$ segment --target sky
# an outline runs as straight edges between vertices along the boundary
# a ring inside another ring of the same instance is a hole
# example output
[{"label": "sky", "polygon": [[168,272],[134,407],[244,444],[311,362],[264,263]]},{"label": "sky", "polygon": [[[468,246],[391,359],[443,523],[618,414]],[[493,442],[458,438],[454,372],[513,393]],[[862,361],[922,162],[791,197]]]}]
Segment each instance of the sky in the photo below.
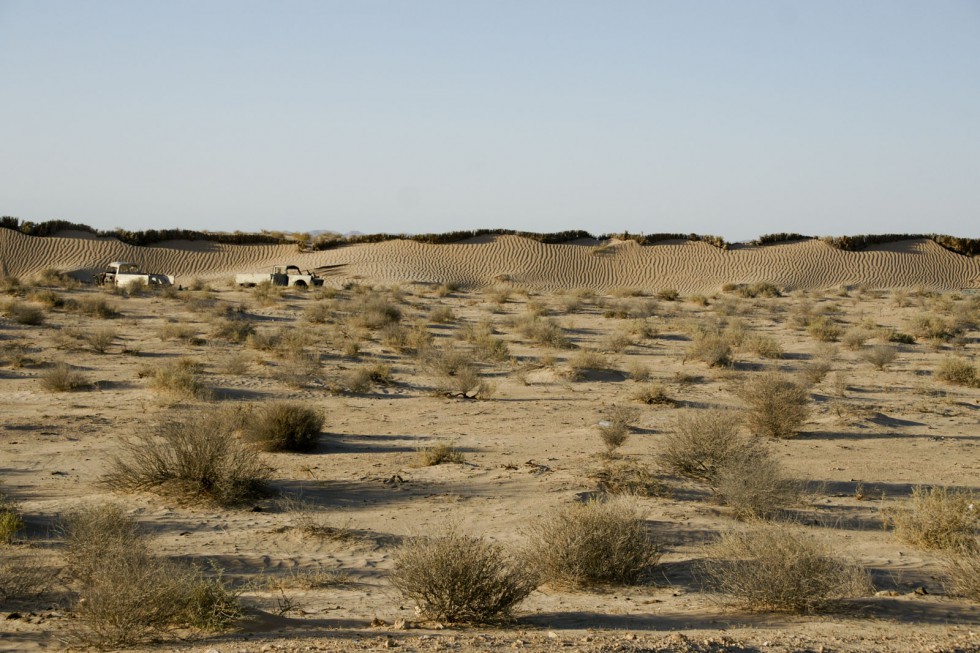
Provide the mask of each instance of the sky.
[{"label": "sky", "polygon": [[159,0],[0,0],[0,213],[34,221],[65,219],[103,229],[261,230],[419,233],[484,228],[550,231],[717,234],[736,241],[776,232],[828,235],[926,232],[980,238],[980,1],[604,0],[314,0]]}]

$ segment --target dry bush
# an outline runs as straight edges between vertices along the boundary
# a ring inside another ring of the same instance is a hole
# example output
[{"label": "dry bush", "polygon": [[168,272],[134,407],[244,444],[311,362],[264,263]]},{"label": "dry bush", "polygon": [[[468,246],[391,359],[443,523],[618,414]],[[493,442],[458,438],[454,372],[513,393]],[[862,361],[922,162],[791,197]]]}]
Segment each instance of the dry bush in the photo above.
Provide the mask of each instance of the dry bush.
[{"label": "dry bush", "polygon": [[724,336],[718,333],[708,333],[698,332],[695,336],[685,356],[685,360],[698,360],[704,362],[713,367],[720,366],[729,366],[732,362],[732,345]]},{"label": "dry bush", "polygon": [[472,341],[473,345],[473,353],[480,361],[495,362],[499,363],[506,361],[510,358],[510,351],[507,342],[489,335],[481,335]]},{"label": "dry bush", "polygon": [[872,365],[879,370],[883,370],[897,358],[897,348],[887,345],[875,345],[862,351],[861,356],[864,360]]},{"label": "dry bush", "polygon": [[321,324],[329,322],[333,318],[334,312],[334,307],[332,303],[328,301],[316,301],[304,310],[304,317],[308,323]]},{"label": "dry bush", "polygon": [[971,546],[963,550],[952,553],[945,558],[943,565],[946,576],[944,583],[946,591],[951,595],[967,598],[975,602],[980,602],[980,540],[975,540]]},{"label": "dry bush", "polygon": [[697,572],[706,589],[721,593],[728,602],[748,610],[805,613],[825,611],[838,605],[841,600],[870,594],[873,590],[868,572],[838,558],[830,545],[822,543],[801,527],[784,524],[758,524],[746,531],[723,532],[719,540],[707,549],[707,557],[697,562]]},{"label": "dry bush", "polygon": [[65,362],[58,362],[44,372],[40,377],[41,386],[46,390],[50,392],[67,392],[79,390],[87,388],[91,385],[87,378],[81,371]]},{"label": "dry bush", "polygon": [[300,348],[285,351],[286,358],[275,369],[274,377],[283,384],[293,388],[305,388],[315,379],[319,378],[322,368],[320,357],[316,351],[310,351]]},{"label": "dry bush", "polygon": [[600,352],[588,349],[584,349],[577,352],[568,361],[569,368],[568,375],[571,380],[581,380],[586,378],[586,373],[590,371],[598,371],[615,369],[613,364],[607,356]]},{"label": "dry bush", "polygon": [[776,339],[768,336],[760,335],[746,337],[746,345],[749,350],[764,358],[771,359],[781,359],[784,354],[783,349]]},{"label": "dry bush", "polygon": [[323,415],[318,411],[300,404],[281,401],[274,401],[262,405],[250,413],[246,421],[245,430],[245,437],[266,451],[275,452],[284,451],[303,452],[313,450],[317,445],[324,421]]},{"label": "dry bush", "polygon": [[398,322],[402,319],[402,310],[388,298],[375,295],[363,302],[360,302],[352,312],[351,324],[372,330],[376,330]]},{"label": "dry bush", "polygon": [[739,461],[755,456],[760,447],[756,442],[740,435],[742,417],[737,411],[723,410],[695,410],[682,412],[675,417],[670,431],[663,439],[663,448],[659,456],[659,462],[667,469],[673,473],[713,483],[720,469],[729,464],[739,465]]},{"label": "dry bush", "polygon": [[807,325],[807,330],[810,335],[821,342],[834,342],[841,336],[841,327],[831,318],[824,315],[819,315],[812,318]]},{"label": "dry bush", "polygon": [[90,331],[85,334],[84,338],[95,353],[104,354],[117,338],[119,333],[115,330],[110,328],[103,328]]},{"label": "dry bush", "polygon": [[229,411],[212,411],[187,416],[183,420],[164,423],[152,437],[126,439],[121,442],[119,455],[110,459],[109,470],[101,480],[104,485],[114,490],[133,491],[147,490],[174,496],[185,501],[230,506],[240,504],[262,495],[271,471],[261,462],[255,449],[242,443],[235,435],[242,419]]},{"label": "dry bush", "polygon": [[665,301],[677,301],[680,297],[680,293],[676,289],[670,288],[666,288],[659,290],[656,294],[657,299]]},{"label": "dry bush", "polygon": [[609,461],[597,472],[593,476],[597,481],[599,491],[607,494],[648,497],[655,496],[663,496],[667,494],[667,488],[647,467],[631,460],[621,460],[617,461]]},{"label": "dry bush", "polygon": [[973,545],[980,530],[980,495],[972,491],[951,489],[939,486],[929,487],[917,486],[913,490],[907,506],[888,507],[883,510],[884,521],[893,527],[896,537],[906,543],[925,549],[962,549]]},{"label": "dry bush", "polygon": [[624,444],[639,415],[639,411],[634,407],[619,405],[615,405],[604,411],[603,418],[597,424],[600,437],[607,449],[607,453],[611,455],[615,450]]},{"label": "dry bush", "polygon": [[120,313],[105,297],[91,296],[79,299],[75,305],[75,310],[81,314],[102,319],[112,319],[120,317]]},{"label": "dry bush", "polygon": [[241,343],[246,342],[251,335],[255,333],[255,326],[251,321],[240,316],[224,317],[217,320],[213,323],[212,336],[236,343]]},{"label": "dry bush", "polygon": [[449,463],[452,464],[461,464],[466,462],[463,452],[452,443],[443,442],[418,448],[418,462],[419,466],[432,466]]},{"label": "dry bush", "polygon": [[427,318],[430,323],[437,324],[450,324],[456,321],[456,316],[451,308],[447,306],[435,306],[429,313]]},{"label": "dry bush", "polygon": [[963,330],[951,320],[939,315],[931,314],[921,314],[913,318],[910,330],[917,337],[937,341],[948,341],[959,335]]},{"label": "dry bush", "polygon": [[936,378],[946,383],[971,387],[980,387],[980,374],[975,366],[970,362],[962,358],[954,356],[945,356],[939,363],[934,373]]},{"label": "dry bush", "polygon": [[212,398],[212,392],[203,382],[200,377],[200,365],[195,361],[188,358],[183,358],[168,362],[141,373],[150,377],[152,387],[177,397],[206,400]]},{"label": "dry bush", "polygon": [[0,605],[8,601],[13,602],[20,602],[32,600],[42,595],[50,589],[57,574],[57,569],[53,568],[48,560],[41,559],[31,553],[18,553],[2,550],[0,554]]},{"label": "dry bush", "polygon": [[261,331],[257,330],[250,334],[246,340],[248,346],[259,351],[274,351],[280,344],[284,329],[274,330],[275,331],[263,330]]},{"label": "dry bush", "polygon": [[743,458],[734,458],[727,461],[717,471],[713,486],[717,499],[731,508],[736,518],[743,519],[768,519],[779,515],[788,507],[799,504],[803,496],[803,488],[802,484],[785,476],[781,466],[768,450],[761,446],[753,452],[749,450],[740,451]]},{"label": "dry bush", "polygon": [[604,502],[595,500],[573,504],[544,517],[530,527],[528,556],[530,561],[538,570],[543,580],[556,586],[585,587],[608,583],[632,584],[638,582],[657,562],[660,556],[645,527],[644,520],[633,503],[624,497]]},{"label": "dry bush", "polygon": [[20,514],[16,506],[8,500],[4,494],[0,491],[0,544],[11,544],[16,533],[22,528],[24,524]]},{"label": "dry bush", "polygon": [[739,296],[745,298],[755,298],[759,297],[776,298],[782,296],[779,290],[774,284],[766,282],[758,282],[751,284],[727,284],[723,287],[723,291],[728,292],[734,292]]},{"label": "dry bush", "polygon": [[220,630],[242,615],[238,593],[230,589],[220,575],[209,578],[193,567],[173,562],[153,555],[134,521],[117,508],[110,506],[97,506],[79,510],[67,516],[61,527],[68,545],[66,555],[71,573],[80,583],[75,612],[78,619],[75,635],[84,644],[104,648],[128,647],[145,642],[178,627],[190,627],[206,630]]},{"label": "dry bush", "polygon": [[845,331],[841,339],[841,342],[845,348],[855,351],[860,350],[871,336],[870,331],[862,327],[854,327]]},{"label": "dry bush", "polygon": [[425,618],[450,623],[478,623],[495,622],[509,618],[516,606],[530,595],[538,586],[538,578],[532,570],[506,553],[501,546],[481,538],[461,534],[452,528],[444,535],[414,538],[397,551],[390,577],[391,583],[403,596],[416,604],[418,612]]},{"label": "dry bush", "polygon": [[28,326],[35,326],[43,324],[45,320],[45,316],[44,312],[40,307],[36,305],[15,300],[7,303],[4,309],[5,316],[13,322],[17,324]]},{"label": "dry bush", "polygon": [[667,405],[672,406],[677,405],[678,401],[670,397],[665,386],[661,383],[649,383],[640,387],[632,394],[631,398],[636,401],[649,405]]},{"label": "dry bush", "polygon": [[515,326],[523,336],[538,344],[559,349],[568,349],[574,347],[563,329],[555,320],[543,318],[529,313],[516,321]]},{"label": "dry bush", "polygon": [[807,419],[809,412],[809,394],[806,389],[788,377],[775,372],[761,374],[741,384],[737,394],[748,407],[745,417],[746,424],[754,434],[778,438],[787,438],[797,435]]},{"label": "dry bush", "polygon": [[185,323],[171,323],[173,322],[162,325],[157,334],[160,340],[177,340],[187,342],[194,340],[198,334],[197,329],[192,325]]},{"label": "dry bush", "polygon": [[649,380],[651,376],[651,372],[648,366],[637,361],[633,361],[627,366],[626,373],[627,377],[633,381],[642,382]]}]

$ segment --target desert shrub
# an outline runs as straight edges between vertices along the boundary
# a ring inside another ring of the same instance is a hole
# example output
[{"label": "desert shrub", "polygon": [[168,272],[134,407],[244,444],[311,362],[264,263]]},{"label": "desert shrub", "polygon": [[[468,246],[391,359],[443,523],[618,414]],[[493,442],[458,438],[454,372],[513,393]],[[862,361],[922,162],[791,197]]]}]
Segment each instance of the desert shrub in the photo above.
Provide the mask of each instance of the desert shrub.
[{"label": "desert shrub", "polygon": [[938,379],[950,384],[974,387],[980,386],[980,374],[975,366],[965,359],[953,356],[945,356],[939,363],[933,375]]},{"label": "desert shrub", "polygon": [[592,350],[584,349],[577,352],[568,360],[569,370],[569,378],[576,380],[584,379],[588,371],[605,370],[612,370],[613,366],[609,358],[600,352]]},{"label": "desert shrub", "polygon": [[745,445],[744,449],[736,454],[742,456],[729,459],[717,470],[712,486],[718,500],[730,507],[736,517],[743,519],[768,519],[779,515],[786,509],[799,503],[803,496],[803,484],[786,477],[780,464],[766,448],[760,446],[753,449]]},{"label": "desert shrub", "polygon": [[901,344],[915,344],[915,337],[910,334],[908,334],[892,329],[887,333],[887,341],[892,343]]},{"label": "desert shrub", "polygon": [[318,377],[321,371],[321,360],[318,352],[298,348],[294,349],[280,350],[280,353],[285,354],[285,359],[276,367],[274,375],[278,381],[292,388],[306,388],[312,380]]},{"label": "desert shrub", "polygon": [[118,336],[118,332],[110,328],[103,328],[90,331],[85,334],[85,339],[94,352],[102,354],[106,352]]},{"label": "desert shrub", "polygon": [[257,444],[266,451],[294,451],[298,452],[309,451],[316,447],[324,421],[323,415],[318,411],[300,404],[281,401],[276,401],[263,404],[249,415],[245,428],[245,435],[248,440]]},{"label": "desert shrub", "polygon": [[393,586],[406,598],[414,601],[420,614],[426,618],[453,623],[469,622],[480,623],[493,622],[508,618],[518,604],[538,587],[538,578],[534,572],[508,555],[500,545],[452,530],[444,535],[414,538],[397,550],[390,579]]},{"label": "desert shrub", "polygon": [[669,432],[663,439],[663,446],[658,459],[664,467],[674,473],[714,483],[720,469],[731,461],[737,465],[740,460],[753,456],[760,446],[739,434],[742,418],[738,412],[727,410],[697,410],[682,412],[675,417]]},{"label": "desert shrub", "polygon": [[421,466],[433,466],[448,463],[458,464],[465,463],[465,457],[462,451],[452,443],[443,442],[421,447],[418,450],[418,464]]},{"label": "desert shrub", "polygon": [[490,335],[478,336],[473,342],[473,353],[479,360],[491,362],[503,362],[509,359],[510,355],[509,347],[506,341],[494,337]]},{"label": "desert shrub", "polygon": [[543,580],[557,586],[585,587],[608,583],[632,584],[638,582],[659,561],[659,553],[646,530],[643,519],[635,505],[624,498],[604,502],[595,500],[573,504],[544,517],[532,525],[529,532],[529,560],[539,571]]},{"label": "desert shrub", "polygon": [[601,349],[608,352],[621,353],[634,344],[632,337],[627,333],[614,333],[602,340]]},{"label": "desert shrub", "polygon": [[27,326],[35,326],[43,324],[45,320],[45,316],[44,312],[40,307],[36,305],[15,300],[8,302],[4,309],[4,314],[14,323]]},{"label": "desert shrub", "polygon": [[946,576],[944,584],[946,590],[950,595],[964,597],[976,602],[980,602],[980,541],[975,541],[973,545],[963,550],[952,553],[945,558],[943,565]]},{"label": "desert shrub", "polygon": [[235,433],[241,420],[227,411],[214,411],[187,416],[184,420],[166,422],[151,437],[123,440],[120,445],[120,454],[112,458],[101,482],[109,488],[126,491],[147,490],[174,496],[185,501],[230,506],[243,503],[264,493],[270,470],[261,462],[255,449],[240,442]]},{"label": "desert shrub", "polygon": [[801,527],[784,524],[757,524],[747,531],[724,531],[718,541],[707,549],[707,557],[697,562],[697,572],[706,589],[721,593],[728,602],[749,610],[806,613],[825,611],[836,606],[841,600],[869,594],[873,589],[867,572],[838,558],[832,547],[821,542]]},{"label": "desert shrub", "polygon": [[917,337],[937,341],[948,341],[959,335],[961,331],[952,321],[942,316],[931,314],[920,314],[913,319],[910,330]]},{"label": "desert shrub", "polygon": [[875,345],[862,351],[861,356],[864,360],[872,365],[879,370],[883,370],[897,358],[897,351],[894,347],[887,345]]},{"label": "desert shrub", "polygon": [[738,396],[749,406],[745,416],[746,424],[753,433],[778,438],[788,438],[798,434],[809,414],[809,394],[806,389],[786,376],[772,372],[762,374],[743,383],[738,390]]},{"label": "desert shrub", "polygon": [[32,553],[26,553],[19,554],[3,551],[0,555],[0,604],[9,601],[26,601],[39,597],[51,587],[57,573],[48,560],[40,559]]},{"label": "desert shrub", "polygon": [[860,350],[871,335],[869,331],[861,327],[852,327],[844,332],[841,341],[844,347],[850,350]]},{"label": "desert shrub", "polygon": [[782,296],[779,290],[774,284],[766,282],[758,282],[751,284],[725,284],[722,289],[725,292],[733,292],[741,297],[746,298],[766,297],[773,298]]},{"label": "desert shrub", "polygon": [[679,403],[668,394],[665,386],[661,383],[648,383],[638,388],[632,395],[633,400],[649,405],[675,405]]},{"label": "desert shrub", "polygon": [[626,373],[627,377],[633,381],[642,382],[649,380],[651,376],[651,372],[649,367],[637,361],[633,361],[627,366]]},{"label": "desert shrub", "polygon": [[458,397],[485,399],[491,398],[495,392],[496,386],[482,377],[473,366],[465,366],[460,368],[453,375],[446,375],[439,379],[436,386],[436,391],[440,394]]},{"label": "desert shrub", "polygon": [[538,344],[559,349],[568,349],[573,347],[563,328],[554,320],[540,317],[532,314],[527,314],[514,324],[524,337]]},{"label": "desert shrub", "polygon": [[702,361],[713,367],[718,366],[729,366],[732,362],[732,347],[729,341],[720,334],[716,333],[697,333],[685,356],[685,360],[692,359]]},{"label": "desert shrub", "polygon": [[260,331],[256,330],[247,337],[246,341],[249,347],[261,351],[274,351],[280,344],[283,332],[281,330],[269,331],[264,330]]},{"label": "desert shrub", "polygon": [[162,340],[178,340],[186,342],[190,341],[196,338],[198,334],[196,328],[189,324],[183,323],[165,323],[159,330],[157,336]]},{"label": "desert shrub", "polygon": [[119,312],[105,297],[93,296],[80,298],[74,308],[81,314],[102,319],[112,319],[120,316]]},{"label": "desert shrub", "polygon": [[42,305],[48,308],[64,308],[66,305],[66,300],[58,293],[49,289],[33,290],[28,296],[31,301]]},{"label": "desert shrub", "polygon": [[255,326],[251,321],[240,316],[224,317],[214,321],[212,335],[216,338],[220,338],[229,342],[240,343],[246,342],[251,335],[255,333]]},{"label": "desert shrub", "polygon": [[381,296],[373,296],[357,306],[352,317],[351,324],[374,330],[380,329],[388,325],[402,321],[402,310],[388,298]]},{"label": "desert shrub", "polygon": [[620,460],[618,461],[607,461],[601,469],[594,474],[600,492],[612,495],[643,496],[641,497],[662,496],[668,493],[664,484],[645,466],[631,460]]},{"label": "desert shrub", "polygon": [[679,299],[680,293],[676,289],[670,288],[665,288],[658,291],[656,295],[657,298],[664,301],[675,301]]},{"label": "desert shrub", "polygon": [[604,412],[603,417],[597,424],[600,437],[607,449],[607,453],[611,454],[625,442],[632,428],[639,416],[639,411],[633,407],[622,405],[613,405]]},{"label": "desert shrub", "polygon": [[41,386],[46,390],[50,392],[67,392],[79,390],[89,387],[90,383],[87,378],[81,371],[65,362],[57,362],[44,372],[40,377]]},{"label": "desert shrub", "polygon": [[8,544],[12,543],[14,537],[17,532],[23,528],[24,524],[20,514],[15,505],[8,500],[4,494],[0,491],[0,544]]},{"label": "desert shrub", "polygon": [[807,325],[807,332],[814,338],[822,342],[834,342],[841,336],[841,328],[833,319],[824,315],[817,315],[811,319]]},{"label": "desert shrub", "polygon": [[888,507],[883,510],[886,522],[893,527],[896,537],[906,543],[925,549],[956,549],[965,548],[975,543],[975,539],[980,532],[980,495],[972,491],[958,490],[937,486],[927,488],[920,486],[913,488],[908,506]]},{"label": "desert shrub", "polygon": [[223,629],[242,614],[238,593],[230,589],[220,576],[207,578],[198,569],[154,556],[134,521],[112,505],[79,509],[63,520],[62,530],[66,534],[69,569],[81,584],[75,609],[78,623],[76,634],[82,643],[103,648],[127,647],[139,644],[177,627],[190,627],[211,630]]},{"label": "desert shrub", "polygon": [[755,335],[747,337],[746,341],[746,345],[749,350],[764,358],[771,359],[781,359],[784,354],[783,349],[776,339],[765,335]]},{"label": "desert shrub", "polygon": [[316,301],[304,310],[304,316],[307,322],[318,324],[322,324],[330,321],[333,316],[334,310],[333,305],[327,301]]},{"label": "desert shrub", "polygon": [[211,391],[203,382],[200,377],[199,365],[190,358],[182,358],[177,360],[164,363],[145,372],[150,378],[152,387],[177,397],[192,399],[209,399],[212,395]]},{"label": "desert shrub", "polygon": [[428,321],[435,324],[449,324],[456,321],[456,316],[450,307],[446,306],[437,306],[430,311],[428,317]]}]

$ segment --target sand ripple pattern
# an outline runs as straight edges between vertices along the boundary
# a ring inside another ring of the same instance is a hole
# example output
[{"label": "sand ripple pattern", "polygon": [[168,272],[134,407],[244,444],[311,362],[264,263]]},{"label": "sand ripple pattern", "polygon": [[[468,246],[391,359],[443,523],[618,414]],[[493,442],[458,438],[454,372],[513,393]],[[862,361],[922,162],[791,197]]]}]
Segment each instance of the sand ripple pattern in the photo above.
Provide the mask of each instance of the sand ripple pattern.
[{"label": "sand ripple pattern", "polygon": [[452,282],[471,287],[487,286],[502,281],[548,290],[582,287],[604,290],[614,287],[674,288],[683,293],[713,292],[726,283],[770,282],[786,288],[820,288],[862,284],[876,288],[920,287],[942,290],[980,287],[980,259],[955,254],[928,240],[899,241],[857,252],[840,251],[816,240],[759,247],[736,246],[724,251],[702,242],[673,241],[642,247],[631,241],[599,245],[573,244],[548,245],[513,236],[486,237],[442,246],[403,241],[347,246],[327,251],[300,253],[293,245],[228,245],[197,241],[161,243],[150,247],[131,246],[112,239],[65,237],[33,237],[0,228],[0,274],[28,278],[48,268],[84,274],[97,272],[113,259],[137,262],[148,270],[178,275],[178,281],[226,278],[238,272],[261,272],[277,264],[295,264],[306,269],[339,264],[329,277],[330,283],[358,280],[382,283],[417,282],[442,283]]}]

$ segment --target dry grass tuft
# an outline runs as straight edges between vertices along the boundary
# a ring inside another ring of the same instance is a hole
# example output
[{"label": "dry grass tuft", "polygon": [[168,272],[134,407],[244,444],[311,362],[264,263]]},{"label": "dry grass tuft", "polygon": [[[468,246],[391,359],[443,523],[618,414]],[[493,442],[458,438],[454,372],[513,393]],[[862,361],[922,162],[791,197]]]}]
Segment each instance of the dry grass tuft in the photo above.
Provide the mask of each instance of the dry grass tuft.
[{"label": "dry grass tuft", "polygon": [[418,449],[418,462],[419,466],[433,466],[443,464],[461,464],[466,462],[463,452],[452,443],[438,443],[431,445],[425,446]]},{"label": "dry grass tuft", "polygon": [[748,406],[745,419],[747,425],[754,434],[777,438],[788,438],[797,435],[809,416],[809,392],[789,377],[773,372],[757,376],[742,384],[738,391],[738,395]]},{"label": "dry grass tuft", "polygon": [[400,548],[395,557],[393,570],[390,575],[391,583],[402,595],[415,603],[420,614],[425,618],[450,623],[479,623],[496,622],[509,618],[516,606],[530,595],[538,586],[538,578],[528,567],[509,556],[500,545],[450,530],[445,535],[415,538]]},{"label": "dry grass tuft", "polygon": [[304,452],[316,449],[325,418],[319,411],[299,404],[282,401],[275,401],[261,405],[248,416],[245,427],[245,435],[248,440],[256,444],[266,451],[275,452],[283,451]]},{"label": "dry grass tuft", "polygon": [[631,398],[635,401],[649,405],[665,405],[672,406],[677,405],[678,401],[670,397],[664,384],[655,382],[644,385],[640,387],[632,394]]},{"label": "dry grass tuft", "polygon": [[593,476],[597,481],[599,491],[611,495],[621,495],[647,497],[656,496],[665,496],[668,492],[666,486],[645,466],[630,460],[609,461]]},{"label": "dry grass tuft", "polygon": [[58,362],[44,372],[40,377],[41,386],[46,390],[50,392],[68,392],[80,390],[90,387],[91,384],[85,375],[76,368],[65,362]]},{"label": "dry grass tuft", "polygon": [[888,507],[883,510],[886,523],[892,526],[897,537],[903,542],[925,549],[963,549],[975,544],[977,536],[980,532],[980,495],[973,491],[955,490],[939,486],[929,487],[914,487],[907,506]]},{"label": "dry grass tuft", "polygon": [[594,500],[586,503],[576,503],[543,518],[531,527],[529,555],[531,561],[540,572],[543,580],[554,585],[580,588],[610,583],[631,584],[639,582],[659,560],[660,554],[646,531],[643,519],[635,505],[625,497],[604,502]]},{"label": "dry grass tuft", "polygon": [[894,362],[897,357],[897,351],[894,346],[878,344],[866,349],[862,350],[861,356],[864,360],[872,365],[879,370],[883,370],[889,365]]},{"label": "dry grass tuft", "polygon": [[229,411],[213,411],[186,416],[183,420],[164,423],[152,437],[123,440],[120,446],[120,454],[110,460],[108,472],[102,477],[102,483],[111,489],[127,491],[147,490],[173,496],[191,503],[208,503],[224,506],[238,505],[264,494],[270,471],[260,460],[255,449],[240,442],[235,433],[242,419]]},{"label": "dry grass tuft", "polygon": [[622,405],[614,405],[604,411],[603,418],[598,422],[597,426],[601,440],[607,449],[607,455],[612,455],[618,448],[624,444],[639,415],[639,411],[634,407]]},{"label": "dry grass tuft", "polygon": [[975,540],[972,545],[963,550],[955,552],[946,557],[943,564],[946,575],[944,586],[949,594],[969,599],[975,602],[980,602],[980,540]]},{"label": "dry grass tuft", "polygon": [[14,323],[27,326],[35,326],[43,324],[45,320],[45,313],[39,306],[15,300],[14,300],[7,303],[3,309],[4,315]]},{"label": "dry grass tuft", "polygon": [[726,601],[748,610],[799,613],[812,613],[833,609],[844,599],[869,595],[873,590],[869,575],[862,569],[839,559],[831,546],[822,543],[801,527],[784,524],[759,524],[746,531],[724,532],[718,542],[708,548],[707,557],[697,563],[697,572],[706,588],[723,594]]},{"label": "dry grass tuft", "polygon": [[945,383],[970,387],[980,387],[980,374],[975,366],[965,359],[953,356],[944,356],[940,361],[934,373],[935,377]]},{"label": "dry grass tuft", "polygon": [[206,400],[212,398],[212,391],[202,382],[198,363],[188,358],[182,358],[175,361],[164,363],[141,374],[150,376],[152,387],[176,397]]}]

